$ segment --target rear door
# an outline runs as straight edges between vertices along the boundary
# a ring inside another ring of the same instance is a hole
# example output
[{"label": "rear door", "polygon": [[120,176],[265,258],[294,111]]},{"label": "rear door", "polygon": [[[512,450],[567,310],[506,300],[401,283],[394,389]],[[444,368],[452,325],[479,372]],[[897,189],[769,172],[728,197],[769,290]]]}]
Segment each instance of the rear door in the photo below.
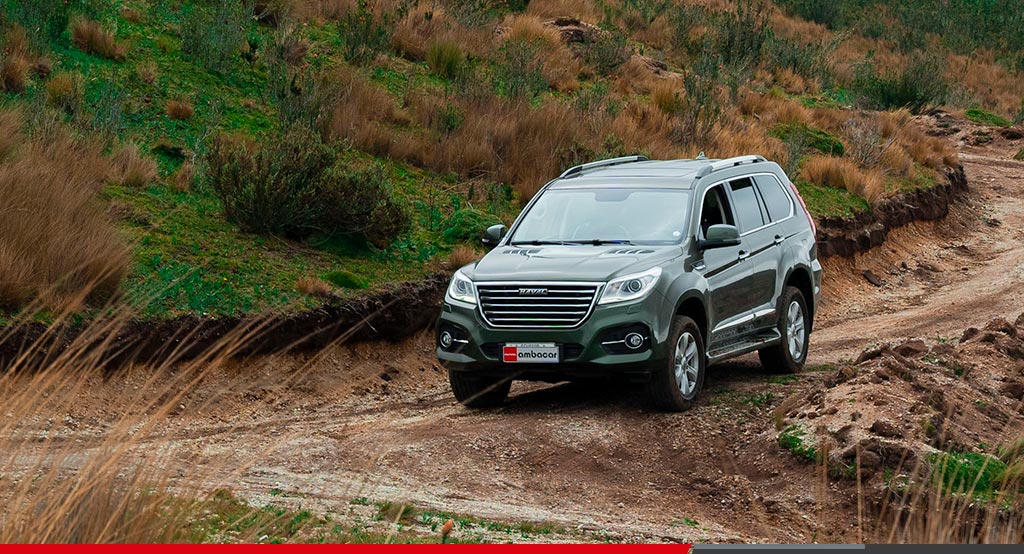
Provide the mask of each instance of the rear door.
[{"label": "rear door", "polygon": [[778,258],[775,246],[781,241],[776,239],[774,228],[764,202],[752,177],[743,177],[729,181],[729,188],[737,216],[738,225],[743,243],[743,248],[740,255],[747,272],[743,284],[744,288],[743,293],[751,324],[744,326],[741,332],[745,334],[755,330],[763,320],[774,321],[770,312],[774,309],[773,300],[776,294],[778,270]]}]

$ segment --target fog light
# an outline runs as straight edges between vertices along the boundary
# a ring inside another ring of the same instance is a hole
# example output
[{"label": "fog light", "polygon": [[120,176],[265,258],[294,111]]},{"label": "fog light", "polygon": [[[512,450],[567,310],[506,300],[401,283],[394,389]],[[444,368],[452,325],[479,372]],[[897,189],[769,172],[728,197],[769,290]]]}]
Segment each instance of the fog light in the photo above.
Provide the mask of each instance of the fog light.
[{"label": "fog light", "polygon": [[441,347],[446,350],[450,349],[454,342],[454,337],[451,332],[445,330],[440,333],[439,338],[439,342]]},{"label": "fog light", "polygon": [[635,350],[639,348],[643,345],[645,340],[643,336],[638,333],[633,332],[628,334],[627,334],[624,340],[625,343],[628,348]]}]

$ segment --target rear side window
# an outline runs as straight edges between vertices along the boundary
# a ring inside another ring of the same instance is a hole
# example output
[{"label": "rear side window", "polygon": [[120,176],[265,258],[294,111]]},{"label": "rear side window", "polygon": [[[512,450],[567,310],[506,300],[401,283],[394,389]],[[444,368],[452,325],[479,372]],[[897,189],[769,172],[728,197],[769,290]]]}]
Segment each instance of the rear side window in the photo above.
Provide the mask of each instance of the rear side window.
[{"label": "rear side window", "polygon": [[745,232],[764,226],[765,221],[757,191],[752,180],[748,178],[743,178],[730,183],[735,211],[740,231]]},{"label": "rear side window", "polygon": [[769,175],[759,175],[754,178],[760,192],[769,216],[772,221],[779,221],[792,215],[793,209],[793,204],[790,196],[786,193],[778,179]]}]

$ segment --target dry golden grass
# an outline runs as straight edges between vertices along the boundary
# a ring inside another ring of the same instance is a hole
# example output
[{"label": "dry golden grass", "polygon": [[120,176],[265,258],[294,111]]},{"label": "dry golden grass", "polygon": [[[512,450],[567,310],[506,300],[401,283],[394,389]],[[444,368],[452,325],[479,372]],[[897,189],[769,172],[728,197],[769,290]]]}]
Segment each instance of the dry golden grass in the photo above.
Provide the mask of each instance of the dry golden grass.
[{"label": "dry golden grass", "polygon": [[859,167],[851,159],[826,156],[814,156],[807,159],[802,165],[800,171],[801,178],[812,183],[846,190],[873,202],[882,197],[885,192],[885,183],[883,175],[875,170],[866,170]]},{"label": "dry golden grass", "polygon": [[71,114],[77,113],[81,105],[83,96],[83,87],[81,78],[77,73],[63,72],[54,75],[46,84],[47,103],[51,106]]},{"label": "dry golden grass", "polygon": [[12,54],[0,59],[0,91],[15,93],[23,93],[28,83],[29,78],[30,62],[23,55],[17,54]]},{"label": "dry golden grass", "polygon": [[603,13],[597,2],[590,0],[531,0],[527,7],[526,13],[532,15],[544,18],[573,17],[592,24],[600,23]]},{"label": "dry golden grass", "polygon": [[194,166],[191,162],[186,162],[171,176],[169,184],[172,190],[181,193],[189,192],[195,177],[195,171]]},{"label": "dry golden grass", "polygon": [[120,11],[121,17],[130,22],[134,24],[140,24],[144,19],[143,13],[136,9],[128,6],[123,6]]},{"label": "dry golden grass", "polygon": [[165,106],[165,111],[168,117],[174,120],[185,121],[191,119],[194,114],[194,109],[191,103],[185,99],[170,99]]},{"label": "dry golden grass", "polygon": [[472,263],[482,258],[485,252],[469,246],[456,246],[449,254],[445,261],[444,267],[451,272]]},{"label": "dry golden grass", "polygon": [[156,180],[158,176],[158,168],[155,160],[144,157],[135,143],[128,143],[117,152],[112,158],[114,180],[128,187],[140,188]]},{"label": "dry golden grass", "polygon": [[530,15],[513,15],[506,18],[503,25],[506,30],[506,38],[512,40],[521,40],[533,43],[539,48],[539,56],[543,62],[541,71],[549,86],[558,91],[571,92],[579,87],[579,75],[583,68],[583,64],[561,39],[560,33],[554,28],[544,23],[539,17]]},{"label": "dry golden grass", "polygon": [[330,284],[317,277],[307,276],[299,279],[296,283],[296,290],[301,293],[312,296],[324,298],[333,296],[333,290]]},{"label": "dry golden grass", "polygon": [[71,35],[73,44],[79,49],[86,53],[117,61],[124,60],[128,49],[123,45],[118,43],[112,33],[103,29],[100,23],[89,19],[80,18],[74,20],[71,24]]},{"label": "dry golden grass", "polygon": [[[77,141],[60,128],[52,129],[30,141],[18,132],[19,141],[0,163],[0,307],[17,308],[39,297],[46,305],[58,306],[75,299],[77,294],[87,288],[91,293],[89,300],[108,297],[116,292],[129,263],[128,251],[94,197],[110,171],[110,163],[101,156],[99,147]],[[9,128],[12,124],[9,114],[3,118]]]},{"label": "dry golden grass", "polygon": [[23,139],[21,135],[22,125],[22,114],[20,111],[13,110],[9,111],[0,111],[0,163],[8,156]]}]

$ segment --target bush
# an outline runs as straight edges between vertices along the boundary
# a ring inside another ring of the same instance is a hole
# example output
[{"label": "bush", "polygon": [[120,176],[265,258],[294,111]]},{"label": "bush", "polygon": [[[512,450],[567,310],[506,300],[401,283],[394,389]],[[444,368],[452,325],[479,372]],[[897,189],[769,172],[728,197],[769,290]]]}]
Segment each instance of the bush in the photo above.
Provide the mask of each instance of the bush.
[{"label": "bush", "polygon": [[614,73],[624,63],[630,58],[631,53],[627,45],[625,36],[615,29],[601,31],[591,38],[590,42],[585,45],[583,55],[585,62],[592,66],[602,75],[608,76]]},{"label": "bush", "polygon": [[793,14],[805,19],[834,28],[843,21],[843,3],[835,0],[777,0],[777,4]]},{"label": "bush", "polygon": [[717,57],[711,55],[706,50],[695,66],[685,75],[683,80],[685,95],[682,100],[680,116],[680,125],[677,131],[677,141],[687,145],[706,145],[715,126],[721,118],[722,110],[721,103],[717,96],[717,83],[719,82],[720,68]]},{"label": "bush", "polygon": [[28,31],[30,40],[38,51],[44,51],[49,44],[58,40],[68,27],[70,3],[65,0],[9,0],[5,2],[0,1],[0,12],[12,21]]},{"label": "bush", "polygon": [[212,7],[195,7],[183,14],[181,28],[182,51],[189,58],[209,71],[224,74],[229,73],[237,61],[252,14],[250,9],[246,8],[244,2],[223,1],[212,3]]},{"label": "bush", "polygon": [[105,31],[97,21],[86,19],[75,19],[71,25],[71,35],[73,44],[79,49],[86,53],[117,61],[123,60],[126,54],[126,47],[118,43],[111,32]]},{"label": "bush", "polygon": [[335,150],[323,143],[318,134],[305,127],[296,125],[277,137],[271,137],[256,144],[222,135],[216,136],[205,158],[208,182],[221,201],[227,219],[249,232],[278,235],[293,238],[303,238],[315,233],[357,233],[365,235],[375,246],[386,246],[409,227],[409,217],[405,210],[393,200],[382,168],[354,169],[343,164]]},{"label": "bush", "polygon": [[380,14],[376,14],[367,0],[360,0],[355,8],[349,10],[337,20],[337,28],[343,47],[342,52],[346,60],[351,63],[363,65],[370,62],[380,54],[388,51],[395,28],[404,17],[407,11],[403,4],[393,10],[382,10]]},{"label": "bush", "polygon": [[806,78],[819,80],[826,84],[832,77],[832,68],[828,58],[838,45],[838,41],[822,42],[803,44],[795,40],[774,35],[768,37],[765,46],[765,56],[769,65],[777,71],[787,69]]},{"label": "bush", "polygon": [[500,95],[510,98],[525,98],[530,99],[547,90],[548,85],[542,71],[543,63],[539,56],[539,47],[535,42],[523,39],[510,39],[503,44],[499,51],[498,65],[495,69],[495,85]]},{"label": "bush", "polygon": [[458,45],[451,41],[435,41],[428,47],[426,57],[427,64],[436,75],[450,79],[456,77],[461,71],[464,60],[464,55]]},{"label": "bush", "polygon": [[479,242],[486,228],[502,222],[496,216],[468,207],[454,211],[445,221],[443,225],[442,237],[447,243]]},{"label": "bush", "polygon": [[324,280],[338,287],[354,289],[365,289],[369,287],[369,283],[366,279],[346,270],[335,270],[325,275]]},{"label": "bush", "polygon": [[870,109],[887,110],[906,107],[914,113],[921,113],[927,108],[941,104],[949,97],[950,86],[943,77],[946,69],[945,62],[936,55],[915,53],[910,59],[906,68],[902,70],[896,69],[879,75],[873,62],[862,63],[857,69],[852,88],[859,98],[861,104]]},{"label": "bush", "polygon": [[722,62],[727,65],[745,64],[754,67],[760,62],[766,45],[771,35],[769,17],[769,5],[763,0],[740,0],[736,2],[735,11],[724,11],[717,14],[712,20],[713,29],[711,44],[714,52],[721,56]]}]

